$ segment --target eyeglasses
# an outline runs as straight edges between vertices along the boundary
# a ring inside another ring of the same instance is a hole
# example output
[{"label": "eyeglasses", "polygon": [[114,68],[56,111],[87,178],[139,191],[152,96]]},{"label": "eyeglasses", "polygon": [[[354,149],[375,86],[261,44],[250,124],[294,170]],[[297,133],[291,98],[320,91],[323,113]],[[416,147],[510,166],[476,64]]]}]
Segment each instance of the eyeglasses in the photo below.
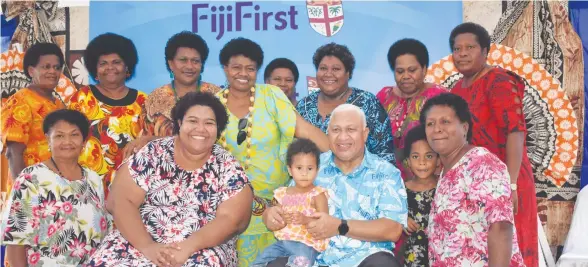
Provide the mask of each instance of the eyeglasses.
[{"label": "eyeglasses", "polygon": [[248,118],[247,116],[239,120],[238,125],[237,144],[240,145],[244,142],[247,137],[246,127],[248,126]]}]

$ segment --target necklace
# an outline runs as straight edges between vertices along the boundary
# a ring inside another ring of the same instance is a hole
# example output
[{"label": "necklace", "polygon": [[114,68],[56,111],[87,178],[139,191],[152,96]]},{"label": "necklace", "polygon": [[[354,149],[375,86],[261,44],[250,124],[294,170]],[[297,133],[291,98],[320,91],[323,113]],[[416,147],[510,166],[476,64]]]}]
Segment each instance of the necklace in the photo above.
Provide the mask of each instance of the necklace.
[{"label": "necklace", "polygon": [[[488,66],[486,65],[484,65],[484,66],[481,70],[474,74],[471,79],[467,85],[468,86],[462,86],[465,87],[470,87],[477,78],[479,78],[478,75],[479,75],[486,70]],[[465,81],[464,82],[465,84]]]},{"label": "necklace", "polygon": [[[60,176],[61,177],[66,178],[62,173],[54,160],[52,156],[51,158],[51,161]],[[81,171],[81,175],[82,179],[83,179],[85,175],[84,174],[84,170],[80,164],[78,162],[78,166],[79,166]]]},{"label": "necklace", "polygon": [[413,98],[407,98],[405,103],[398,103],[402,105],[394,117],[395,130],[394,137],[398,139],[402,137],[403,132],[407,125],[407,117],[409,110],[408,110],[410,106],[412,103]]},{"label": "necklace", "polygon": [[[244,129],[238,131],[245,131],[246,135],[245,144],[246,142],[246,153],[245,160],[241,163],[246,171],[250,165],[251,153],[252,133],[253,115],[255,99],[255,87],[251,87],[251,95],[249,99],[250,101],[249,112],[246,116],[247,120],[247,127]],[[228,100],[228,96],[230,88],[228,87],[221,93],[221,97],[220,99],[223,104],[229,113],[229,110],[227,104]],[[221,135],[220,140],[221,144],[227,151],[231,152],[227,143],[227,130],[225,129]]]},{"label": "necklace", "polygon": [[[179,101],[180,97],[178,96],[177,91],[175,87],[175,80],[172,80],[171,83],[171,87],[173,92],[176,99],[176,102]],[[198,80],[196,90],[196,92],[200,92],[200,88],[201,84],[200,80]]]},{"label": "necklace", "polygon": [[[334,99],[341,100],[343,99],[345,95],[349,92],[350,88],[351,87],[347,87],[347,89],[339,95],[335,97],[334,98]],[[323,99],[323,101],[326,97],[327,98],[323,93],[320,93],[320,95]]]},{"label": "necklace", "polygon": [[347,88],[341,95],[337,97],[339,100],[343,99],[343,98],[347,93],[350,89],[350,87],[347,87]]}]

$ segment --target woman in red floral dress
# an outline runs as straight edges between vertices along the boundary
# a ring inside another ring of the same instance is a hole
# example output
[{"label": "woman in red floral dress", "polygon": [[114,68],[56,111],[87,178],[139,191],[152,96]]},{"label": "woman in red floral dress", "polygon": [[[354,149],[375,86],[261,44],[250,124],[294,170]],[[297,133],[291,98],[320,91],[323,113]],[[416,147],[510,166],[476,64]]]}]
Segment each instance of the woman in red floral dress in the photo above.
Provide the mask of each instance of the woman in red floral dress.
[{"label": "woman in red floral dress", "polygon": [[498,67],[492,67],[486,64],[486,59],[490,45],[490,38],[488,33],[482,26],[472,23],[465,23],[455,27],[450,36],[450,46],[453,52],[453,61],[456,67],[464,76],[454,87],[451,92],[460,96],[468,102],[473,118],[473,145],[484,147],[499,157],[507,166],[511,181],[512,197],[519,246],[527,267],[538,267],[537,206],[532,168],[526,152],[526,126],[522,103],[525,85],[521,78],[514,73]]},{"label": "woman in red floral dress", "polygon": [[420,111],[427,100],[441,93],[447,92],[446,89],[436,84],[428,83],[424,81],[429,61],[429,55],[426,46],[420,41],[413,39],[401,39],[393,44],[389,49],[388,54],[388,62],[394,74],[396,86],[386,86],[379,91],[376,96],[390,117],[390,120],[396,156],[396,166],[401,172],[404,181],[410,180],[414,175],[408,167],[408,162],[402,153],[406,136],[409,130],[420,124],[419,121]]}]

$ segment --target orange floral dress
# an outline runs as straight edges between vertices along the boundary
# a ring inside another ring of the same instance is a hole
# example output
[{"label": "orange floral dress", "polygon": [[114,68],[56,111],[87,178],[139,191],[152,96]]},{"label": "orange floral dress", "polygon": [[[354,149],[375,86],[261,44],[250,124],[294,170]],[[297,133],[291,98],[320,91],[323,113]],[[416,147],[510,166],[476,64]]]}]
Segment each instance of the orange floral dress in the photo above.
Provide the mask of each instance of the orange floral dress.
[{"label": "orange floral dress", "polygon": [[[274,191],[274,197],[279,204],[281,205],[285,212],[299,212],[306,216],[310,216],[317,211],[312,205],[313,198],[323,193],[327,194],[327,192],[324,188],[316,186],[310,192],[301,194],[295,194],[291,195],[286,193],[288,187],[280,187]],[[326,250],[329,239],[317,240],[312,237],[304,225],[287,224],[287,226],[278,231],[274,232],[276,239],[281,240],[298,241],[312,247],[319,252]]]},{"label": "orange floral dress", "polygon": [[136,138],[140,132],[140,126],[138,122],[139,117],[146,98],[146,94],[131,88],[125,98],[114,100],[105,96],[94,86],[85,86],[72,95],[68,102],[69,108],[83,113],[87,116],[91,123],[89,137],[85,147],[80,156],[80,164],[84,165],[101,175],[103,180],[106,194],[114,172],[123,161],[123,150],[125,146]]},{"label": "orange floral dress", "polygon": [[[15,142],[22,143],[26,145],[23,155],[25,167],[27,167],[49,159],[51,155],[42,127],[44,118],[51,112],[65,107],[61,99],[57,99],[53,102],[39,95],[29,88],[22,88],[10,97],[2,104],[1,117],[1,130],[2,150],[7,147],[7,142]],[[5,198],[10,192],[12,185],[10,174],[2,177],[2,186],[0,198],[0,211],[2,211]]]},{"label": "orange floral dress", "polygon": [[[141,136],[148,135],[162,137],[173,136],[173,122],[171,119],[171,111],[177,101],[176,96],[170,84],[165,85],[160,87],[151,92],[147,98],[143,107],[139,120],[141,131]],[[221,90],[218,86],[210,83],[202,82],[199,89],[203,92],[209,92],[214,94]]]},{"label": "orange floral dress", "polygon": [[3,146],[6,147],[7,142],[16,142],[25,144],[26,148],[23,154],[25,167],[27,167],[46,160],[50,158],[51,154],[48,144],[43,131],[43,120],[49,113],[56,110],[65,108],[65,106],[59,97],[53,102],[39,95],[29,88],[22,88],[8,99],[2,108],[1,115],[1,133]]}]

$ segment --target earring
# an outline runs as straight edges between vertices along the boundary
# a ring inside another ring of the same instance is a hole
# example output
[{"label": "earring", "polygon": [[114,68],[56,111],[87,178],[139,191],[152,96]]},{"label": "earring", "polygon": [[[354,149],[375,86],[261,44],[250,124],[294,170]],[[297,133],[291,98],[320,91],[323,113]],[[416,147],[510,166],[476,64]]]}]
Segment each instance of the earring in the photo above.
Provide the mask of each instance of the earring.
[{"label": "earring", "polygon": [[170,71],[170,79],[174,80],[174,76],[173,72]]}]

